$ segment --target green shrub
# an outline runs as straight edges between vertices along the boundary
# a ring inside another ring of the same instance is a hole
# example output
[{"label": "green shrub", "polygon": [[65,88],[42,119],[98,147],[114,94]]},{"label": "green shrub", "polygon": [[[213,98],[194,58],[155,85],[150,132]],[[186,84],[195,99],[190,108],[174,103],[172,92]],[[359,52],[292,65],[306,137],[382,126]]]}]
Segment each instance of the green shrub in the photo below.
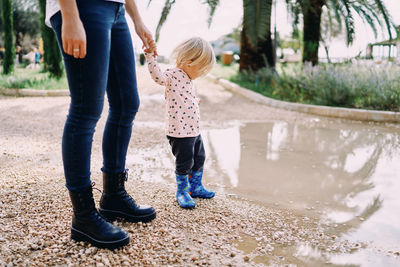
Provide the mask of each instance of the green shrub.
[{"label": "green shrub", "polygon": [[301,66],[290,66],[284,67],[279,71],[279,75],[274,75],[269,69],[264,69],[256,73],[241,73],[231,78],[232,81],[269,97],[287,101],[320,105],[355,108],[394,111],[400,111],[400,67],[395,65],[389,66],[373,65],[369,66],[358,64],[350,64],[336,65],[328,64],[330,65],[311,66],[307,65]]},{"label": "green shrub", "polygon": [[237,75],[231,77],[231,81],[238,84],[243,87],[248,88],[252,90],[267,96],[272,97],[273,90],[271,86],[272,81],[275,74],[270,68],[262,68],[256,73],[248,71],[239,72]]},{"label": "green shrub", "polygon": [[51,77],[48,73],[44,73],[39,69],[26,69],[16,68],[15,72],[10,75],[0,75],[0,87],[5,88],[17,89],[22,88],[51,90],[52,89],[68,89],[66,78],[65,76],[60,79],[55,78]]},{"label": "green shrub", "polygon": [[44,82],[44,79],[28,78],[17,78],[14,76],[9,76],[11,77],[7,77],[1,82],[1,86],[7,88],[36,88]]}]

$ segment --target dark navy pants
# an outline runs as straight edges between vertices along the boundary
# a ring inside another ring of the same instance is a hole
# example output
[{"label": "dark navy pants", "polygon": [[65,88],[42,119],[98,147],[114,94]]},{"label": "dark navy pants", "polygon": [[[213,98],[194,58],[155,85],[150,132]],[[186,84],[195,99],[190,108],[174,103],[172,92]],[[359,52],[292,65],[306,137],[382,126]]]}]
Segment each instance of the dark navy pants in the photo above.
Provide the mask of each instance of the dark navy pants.
[{"label": "dark navy pants", "polygon": [[[139,98],[137,88],[133,46],[129,29],[125,19],[125,9],[123,4],[101,0],[76,0],[80,16],[86,32],[87,42],[87,56],[83,59],[77,59],[62,52],[70,91],[71,101],[62,139],[62,154],[67,188],[72,191],[79,191],[91,185],[90,176],[90,161],[93,136],[96,124],[102,112],[105,92],[107,92],[109,104],[109,111],[102,142],[103,156],[103,171],[107,173],[120,173],[124,171],[127,150],[131,135],[133,121],[139,106]],[[61,35],[62,18],[60,11],[51,18],[52,26],[57,35],[58,43],[62,48]]]},{"label": "dark navy pants", "polygon": [[189,174],[193,171],[197,171],[202,169],[205,161],[205,157],[206,157],[201,135],[195,137],[178,138],[167,136],[172,149],[172,152],[176,159],[175,163],[176,167],[175,173],[179,175],[185,175]]}]

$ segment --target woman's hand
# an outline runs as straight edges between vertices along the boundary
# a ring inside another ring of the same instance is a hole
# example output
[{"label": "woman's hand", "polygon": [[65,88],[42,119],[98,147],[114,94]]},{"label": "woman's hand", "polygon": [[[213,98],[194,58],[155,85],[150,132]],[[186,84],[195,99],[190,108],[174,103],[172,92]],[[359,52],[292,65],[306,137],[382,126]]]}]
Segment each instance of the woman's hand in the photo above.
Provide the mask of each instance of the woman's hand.
[{"label": "woman's hand", "polygon": [[65,53],[74,57],[75,58],[84,58],[86,55],[86,33],[82,23],[78,16],[73,18],[69,18],[67,19],[63,18],[62,29],[62,41],[63,49]]},{"label": "woman's hand", "polygon": [[156,48],[155,43],[154,41],[151,33],[144,24],[140,16],[139,11],[134,0],[126,0],[125,8],[132,20],[135,26],[135,30],[137,34],[140,38],[142,40],[143,44],[144,51],[148,53],[152,52],[154,57],[157,57],[158,54]]},{"label": "woman's hand", "polygon": [[135,23],[135,30],[138,36],[139,36],[143,43],[144,51],[147,52],[152,52],[154,57],[155,57],[158,55],[154,40],[151,33],[143,23],[139,22]]}]

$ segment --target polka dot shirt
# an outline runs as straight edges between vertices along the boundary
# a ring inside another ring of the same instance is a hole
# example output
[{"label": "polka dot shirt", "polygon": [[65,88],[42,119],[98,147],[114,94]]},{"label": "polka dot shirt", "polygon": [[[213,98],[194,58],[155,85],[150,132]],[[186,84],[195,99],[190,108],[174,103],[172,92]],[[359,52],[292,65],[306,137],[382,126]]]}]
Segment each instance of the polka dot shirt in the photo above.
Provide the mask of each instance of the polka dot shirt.
[{"label": "polka dot shirt", "polygon": [[167,114],[166,135],[173,137],[197,137],[200,133],[199,125],[200,121],[199,99],[195,96],[195,89],[192,81],[184,71],[178,68],[173,68],[167,69],[163,72],[154,58],[152,54],[145,54],[148,64],[148,68],[151,76],[154,81],[159,84],[165,86],[166,108]]}]

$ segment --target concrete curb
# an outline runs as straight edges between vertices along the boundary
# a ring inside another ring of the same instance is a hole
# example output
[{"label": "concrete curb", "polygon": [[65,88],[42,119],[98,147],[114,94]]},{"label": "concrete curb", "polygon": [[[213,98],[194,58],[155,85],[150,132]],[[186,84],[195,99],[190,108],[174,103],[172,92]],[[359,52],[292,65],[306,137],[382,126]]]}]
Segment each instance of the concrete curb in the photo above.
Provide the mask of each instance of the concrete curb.
[{"label": "concrete curb", "polygon": [[7,96],[28,97],[44,97],[49,96],[53,97],[58,96],[69,96],[69,90],[64,89],[50,90],[29,89],[18,89],[0,88],[0,94],[3,95]]},{"label": "concrete curb", "polygon": [[400,112],[381,111],[360,109],[344,108],[333,107],[304,104],[294,103],[277,100],[267,97],[233,83],[224,79],[219,78],[212,75],[207,75],[206,78],[211,81],[222,86],[223,87],[228,90],[236,93],[252,100],[258,103],[261,103],[271,107],[293,111],[306,113],[323,116],[340,118],[364,121],[391,122],[400,123]]}]

